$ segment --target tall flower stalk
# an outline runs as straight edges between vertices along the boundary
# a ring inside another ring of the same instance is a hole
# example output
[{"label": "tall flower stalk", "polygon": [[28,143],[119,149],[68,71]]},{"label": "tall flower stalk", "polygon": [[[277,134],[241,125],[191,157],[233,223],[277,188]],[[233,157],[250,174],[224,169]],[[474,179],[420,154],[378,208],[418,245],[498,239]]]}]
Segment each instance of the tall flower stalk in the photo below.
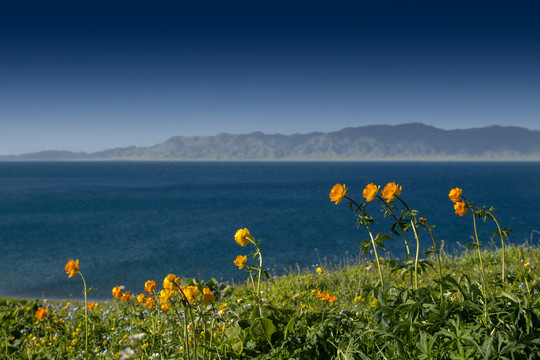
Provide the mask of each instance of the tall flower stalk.
[{"label": "tall flower stalk", "polygon": [[483,259],[481,253],[480,247],[480,243],[477,230],[476,217],[478,216],[478,212],[474,211],[470,202],[462,196],[462,189],[458,188],[455,188],[450,191],[449,196],[450,200],[454,203],[454,208],[456,215],[462,216],[468,214],[468,210],[469,208],[473,209],[471,213],[473,217],[473,224],[475,240],[475,246],[477,249],[481,271],[482,280],[483,284],[484,296],[488,296],[485,271],[483,263]]},{"label": "tall flower stalk", "polygon": [[87,294],[89,291],[87,288],[84,276],[80,271],[79,260],[74,261],[72,258],[67,263],[65,267],[66,273],[68,274],[68,278],[71,278],[77,274],[81,276],[83,283],[84,289],[83,294],[84,292],[84,301],[85,307],[84,305],[85,333],[85,354],[88,354],[88,309]]},{"label": "tall flower stalk", "polygon": [[[247,266],[246,271],[248,271],[250,275],[251,280],[253,289],[259,309],[261,316],[263,312],[262,299],[260,292],[260,286],[263,269],[262,266],[262,253],[258,245],[259,245],[262,240],[256,241],[247,228],[237,230],[235,234],[235,242],[243,247],[251,243],[256,248],[251,254],[253,258],[257,258],[259,263],[258,266]],[[241,270],[246,264],[247,260],[247,256],[238,255],[234,262]],[[257,273],[257,281],[256,286],[253,277],[253,272]]]},{"label": "tall flower stalk", "polygon": [[[345,199],[349,200],[351,209],[356,205],[357,223],[358,228],[361,222],[364,224],[370,237],[370,240],[373,247],[374,254],[376,261],[379,275],[382,287],[384,286],[384,282],[380,260],[378,255],[377,246],[378,241],[382,246],[382,240],[387,239],[387,237],[380,234],[380,232],[375,238],[369,226],[374,223],[373,218],[365,212],[366,203],[359,204],[351,198],[347,196],[347,189],[345,185],[337,184],[332,188],[330,195],[330,200],[338,204],[345,198]],[[378,191],[378,186],[369,190],[369,193]],[[364,190],[364,197],[370,196]],[[367,251],[368,247],[363,246]],[[361,214],[358,216],[358,211]]]},{"label": "tall flower stalk", "polygon": [[442,273],[442,267],[440,255],[438,248],[438,245],[435,239],[432,229],[434,226],[428,224],[427,219],[423,217],[420,217],[420,223],[426,228],[427,228],[430,234],[433,244],[433,251],[435,252],[437,261],[439,278],[440,296],[440,300],[442,305],[443,299],[443,294]]}]

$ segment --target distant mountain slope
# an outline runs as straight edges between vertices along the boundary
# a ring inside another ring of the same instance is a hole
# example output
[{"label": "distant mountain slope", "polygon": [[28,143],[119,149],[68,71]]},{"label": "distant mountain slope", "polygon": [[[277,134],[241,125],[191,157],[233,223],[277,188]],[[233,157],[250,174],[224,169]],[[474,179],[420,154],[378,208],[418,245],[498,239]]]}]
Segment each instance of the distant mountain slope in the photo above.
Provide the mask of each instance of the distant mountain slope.
[{"label": "distant mountain slope", "polygon": [[201,160],[219,161],[272,160],[356,160],[360,161],[403,160],[527,160],[540,161],[540,131],[516,127],[507,127],[495,126],[457,130],[444,130],[418,123],[411,123],[399,125],[375,125],[343,129],[339,131],[327,133],[316,132],[305,134],[284,135],[278,134],[271,135],[258,132],[238,135],[223,133],[212,136],[175,136],[160,144],[149,147],[139,147],[117,148],[89,154],[60,151],[51,151],[15,156],[0,156],[0,160],[184,160],[192,161]]}]

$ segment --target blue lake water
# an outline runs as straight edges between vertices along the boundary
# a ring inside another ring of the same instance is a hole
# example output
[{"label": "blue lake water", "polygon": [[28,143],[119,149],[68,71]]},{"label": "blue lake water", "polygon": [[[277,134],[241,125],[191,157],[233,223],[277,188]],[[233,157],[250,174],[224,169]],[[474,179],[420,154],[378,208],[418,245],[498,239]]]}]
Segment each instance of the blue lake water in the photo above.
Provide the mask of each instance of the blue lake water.
[{"label": "blue lake water", "polygon": [[[462,187],[465,196],[475,204],[497,207],[495,214],[502,227],[513,228],[509,242],[522,243],[531,239],[538,245],[540,226],[540,163],[369,163],[347,162],[253,163],[196,163],[128,162],[8,163],[0,163],[0,296],[58,298],[81,297],[81,282],[79,277],[68,279],[63,266],[70,258],[79,259],[88,287],[99,288],[91,297],[110,300],[112,287],[120,284],[135,293],[142,292],[145,280],[154,279],[159,283],[169,272],[184,277],[242,281],[246,274],[233,265],[235,256],[249,252],[235,243],[234,234],[238,228],[247,227],[256,238],[265,238],[262,246],[265,265],[278,275],[293,267],[310,267],[319,262],[317,252],[323,260],[335,262],[346,257],[358,256],[360,241],[369,238],[364,228],[356,229],[354,216],[345,202],[335,205],[329,201],[328,193],[335,183],[346,183],[351,197],[361,202],[363,189],[370,181],[383,186],[392,180],[403,186],[401,198],[436,226],[435,234],[449,252],[470,241],[473,231],[471,216],[457,217],[447,195],[452,187]],[[375,218],[374,232],[389,233],[391,222],[382,218],[379,203],[368,203],[368,210]],[[403,241],[397,238],[386,246],[392,256],[402,257],[405,253]],[[480,224],[480,237],[487,245],[496,226],[490,221]],[[421,235],[422,251],[432,245],[427,233]]]}]

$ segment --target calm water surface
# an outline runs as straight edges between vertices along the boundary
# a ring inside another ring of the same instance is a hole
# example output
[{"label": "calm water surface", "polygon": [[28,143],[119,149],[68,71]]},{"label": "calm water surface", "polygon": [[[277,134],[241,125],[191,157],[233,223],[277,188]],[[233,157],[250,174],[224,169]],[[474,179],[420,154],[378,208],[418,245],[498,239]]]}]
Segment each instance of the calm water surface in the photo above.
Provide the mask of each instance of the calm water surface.
[{"label": "calm water surface", "polygon": [[[334,260],[358,255],[358,242],[367,238],[365,230],[356,228],[353,214],[345,203],[334,205],[328,198],[330,188],[337,182],[346,183],[351,197],[362,202],[362,189],[370,182],[383,185],[393,180],[403,186],[402,199],[436,225],[435,233],[449,251],[469,242],[472,234],[472,218],[455,216],[447,193],[455,186],[464,188],[464,194],[476,204],[497,207],[495,214],[502,227],[513,228],[510,242],[521,243],[532,237],[536,244],[540,237],[532,231],[540,229],[540,163],[174,163],[0,163],[0,296],[63,298],[81,295],[81,278],[68,279],[63,268],[69,258],[79,259],[88,285],[99,289],[91,295],[95,298],[109,299],[111,288],[118,284],[135,293],[141,292],[145,281],[153,278],[159,282],[170,272],[182,277],[241,281],[246,274],[234,267],[233,258],[248,251],[234,243],[234,234],[238,228],[248,227],[255,237],[266,239],[262,244],[265,265],[279,275],[291,266],[309,267],[319,262],[315,248],[323,259]],[[388,233],[391,223],[381,218],[379,204],[369,203],[368,210],[376,219],[375,230]],[[387,245],[390,253],[398,258],[404,254],[403,241],[398,238]],[[480,236],[488,244],[495,224],[480,224]],[[431,246],[428,234],[422,234],[422,250]]]}]

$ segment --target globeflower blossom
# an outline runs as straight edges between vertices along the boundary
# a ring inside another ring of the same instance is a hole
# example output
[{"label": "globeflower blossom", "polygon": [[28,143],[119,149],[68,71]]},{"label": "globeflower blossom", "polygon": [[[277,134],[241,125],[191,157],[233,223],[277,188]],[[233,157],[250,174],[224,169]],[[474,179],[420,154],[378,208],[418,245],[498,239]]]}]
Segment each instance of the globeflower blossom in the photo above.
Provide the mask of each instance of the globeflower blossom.
[{"label": "globeflower blossom", "polygon": [[242,246],[246,246],[248,244],[252,241],[252,237],[248,229],[244,228],[245,229],[239,229],[235,234],[235,239],[236,243]]},{"label": "globeflower blossom", "polygon": [[388,183],[382,191],[382,197],[388,200],[387,201],[387,202],[391,202],[395,197],[396,196],[401,194],[402,187],[393,182],[389,183]]},{"label": "globeflower blossom", "polygon": [[96,303],[94,302],[89,302],[87,306],[88,310],[92,310],[96,305]]},{"label": "globeflower blossom", "polygon": [[121,295],[121,301],[124,302],[128,302],[131,297],[131,296],[130,292],[126,292]]},{"label": "globeflower blossom", "polygon": [[41,307],[36,311],[35,315],[36,317],[40,322],[43,321],[46,316],[48,311],[47,308]]},{"label": "globeflower blossom", "polygon": [[163,288],[175,291],[178,287],[180,283],[180,278],[173,274],[170,274],[166,276],[163,282]]},{"label": "globeflower blossom", "polygon": [[455,203],[459,202],[461,200],[462,190],[462,189],[456,187],[450,191],[449,196],[450,200]]},{"label": "globeflower blossom", "polygon": [[157,287],[157,283],[153,280],[150,280],[146,282],[145,281],[144,290],[145,291],[152,295],[155,291]]},{"label": "globeflower blossom", "polygon": [[200,293],[197,286],[188,286],[187,288],[183,289],[183,292],[188,302],[193,302],[196,300]]},{"label": "globeflower blossom", "polygon": [[202,301],[204,305],[208,305],[213,302],[215,301],[215,296],[211,290],[207,287],[206,287],[204,288],[203,289],[203,294]]},{"label": "globeflower blossom", "polygon": [[320,275],[321,275],[325,272],[324,271],[321,267],[317,267],[316,272]]},{"label": "globeflower blossom", "polygon": [[160,302],[164,304],[168,303],[170,299],[174,296],[175,292],[173,290],[169,289],[165,289],[160,291]]},{"label": "globeflower blossom", "polygon": [[122,295],[123,291],[121,287],[119,286],[115,286],[112,290],[112,295],[117,299],[119,299]]},{"label": "globeflower blossom", "polygon": [[70,278],[74,276],[78,273],[80,268],[79,266],[79,262],[78,258],[75,262],[73,259],[70,259],[67,263],[65,267],[66,272],[69,276],[67,277]]},{"label": "globeflower blossom", "polygon": [[137,296],[137,302],[141,304],[147,303],[146,302],[146,295],[142,293]]},{"label": "globeflower blossom", "polygon": [[348,190],[345,186],[338,183],[332,188],[330,194],[329,193],[330,201],[335,202],[335,204],[339,204],[347,194],[347,190]]},{"label": "globeflower blossom", "polygon": [[467,213],[467,207],[465,201],[461,201],[463,202],[456,202],[454,205],[455,213],[460,216],[466,215]]},{"label": "globeflower blossom", "polygon": [[247,261],[247,256],[238,255],[234,261],[234,264],[240,269],[242,269],[245,265]]},{"label": "globeflower blossom", "polygon": [[148,297],[146,301],[146,305],[150,308],[154,308],[155,304],[155,300],[154,297]]},{"label": "globeflower blossom", "polygon": [[367,202],[369,202],[373,200],[378,192],[380,187],[372,183],[369,183],[363,191],[363,195]]}]

